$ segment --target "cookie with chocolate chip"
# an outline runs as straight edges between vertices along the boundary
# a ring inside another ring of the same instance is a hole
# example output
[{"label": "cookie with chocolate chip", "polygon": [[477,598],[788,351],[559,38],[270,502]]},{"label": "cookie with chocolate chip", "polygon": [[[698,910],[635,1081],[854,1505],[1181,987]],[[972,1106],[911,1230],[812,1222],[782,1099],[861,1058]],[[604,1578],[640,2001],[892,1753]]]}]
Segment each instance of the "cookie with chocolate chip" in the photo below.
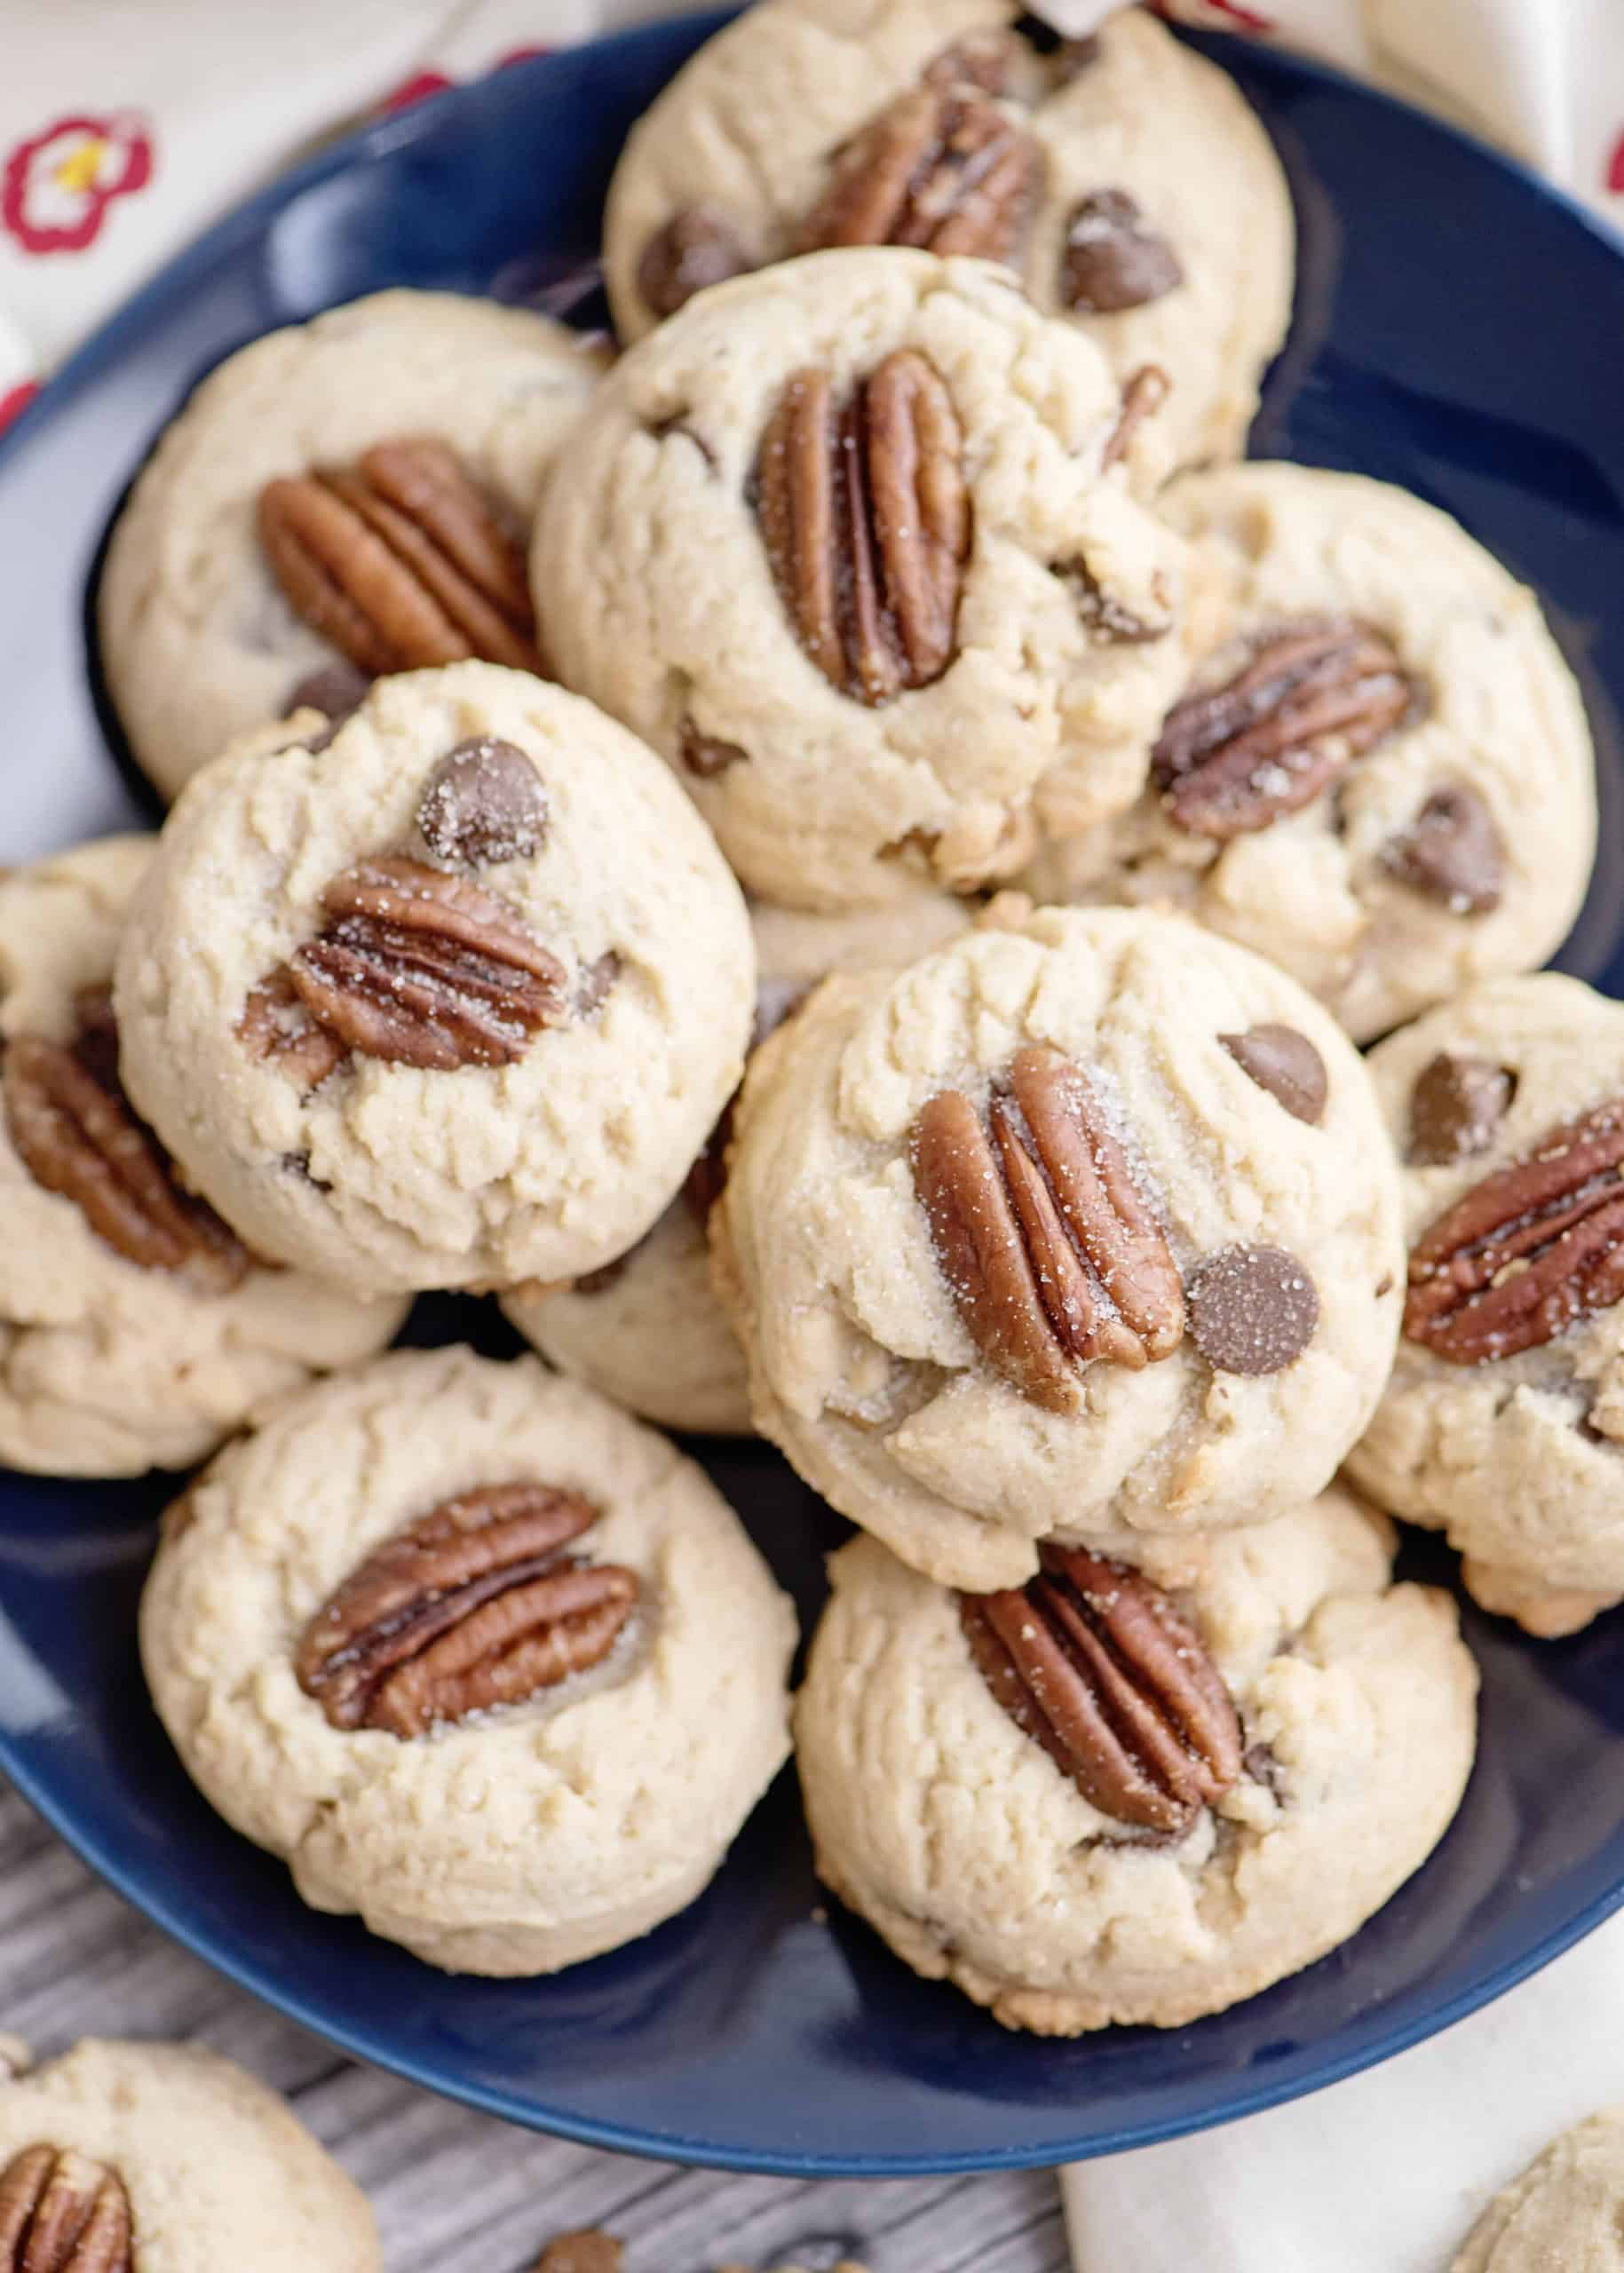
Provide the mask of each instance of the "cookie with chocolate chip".
[{"label": "cookie with chocolate chip", "polygon": [[170,1510],[140,1609],[142,1659],[158,1714],[201,1791],[234,1827],[286,1861],[301,1897],[316,1910],[347,1914],[446,1971],[509,1976],[550,1973],[643,1935],[696,1897],[788,1754],[788,1668],[796,1634],[794,1612],[733,1513],[701,1469],[614,1405],[527,1358],[501,1365],[447,1347],[395,1352],[274,1408],[231,1444]]},{"label": "cookie with chocolate chip", "polygon": [[1154,735],[1149,787],[1137,805],[1111,823],[1079,829],[1063,772],[1050,779],[1040,801],[1053,839],[1027,879],[1037,897],[1173,905],[1278,962],[1322,999],[1357,1041],[1367,1040],[1472,983],[1533,968],[1557,948],[1578,913],[1592,873],[1596,828],[1594,761],[1583,703],[1535,598],[1446,514],[1395,487],[1359,476],[1272,463],[1185,475],[1163,493],[1161,509],[1194,546],[1186,679]]},{"label": "cookie with chocolate chip", "polygon": [[1037,911],[1010,899],[997,919],[892,976],[835,977],[755,1056],[738,1110],[727,1183],[710,1223],[716,1282],[749,1358],[756,1422],[819,1491],[930,1578],[978,1589],[1024,1584],[1051,1542],[1117,1543],[1265,1521],[1323,1488],[1373,1413],[1390,1368],[1402,1296],[1398,1173],[1362,1062],[1324,1010],[1276,968],[1174,917],[1136,911]]},{"label": "cookie with chocolate chip", "polygon": [[538,670],[545,639],[526,584],[522,547],[547,467],[589,399],[606,360],[601,348],[536,313],[453,294],[400,289],[369,296],[253,342],[211,373],[166,432],[137,481],[114,533],[98,600],[101,657],[114,701],[138,760],[167,797],[238,733],[308,703],[336,720],[354,708],[374,675],[476,657]]},{"label": "cookie with chocolate chip", "polygon": [[815,249],[891,243],[992,258],[1012,269],[1038,308],[1076,324],[1101,346],[1120,384],[1153,365],[1172,382],[1163,427],[1171,458],[1181,464],[1239,455],[1256,402],[1259,376],[1286,333],[1294,285],[1294,226],[1289,193],[1269,138],[1230,78],[1135,8],[1121,11],[1087,42],[1057,38],[1011,0],[891,0],[883,8],[841,0],[766,0],[702,47],[634,130],[613,182],[606,220],[605,267],[618,330],[630,342],[708,288],[741,272]]},{"label": "cookie with chocolate chip", "polygon": [[1477,1671],[1443,1591],[1390,1582],[1394,1527],[1338,1485],[1252,1532],[1139,1542],[1131,1561],[1050,1543],[1031,1579],[1002,1590],[955,1593],[907,1568],[867,1538],[832,1558],[832,1595],[814,1639],[796,1713],[796,1758],[820,1875],[921,1975],[949,1979],[1009,2027],[1066,2037],[1119,2023],[1176,2027],[1254,1994],[1345,1941],[1425,1859],[1455,1813],[1475,1754]]},{"label": "cookie with chocolate chip", "polygon": [[1624,1008],[1573,978],[1545,973],[1478,986],[1386,1039],[1370,1056],[1371,1073],[1401,1160],[1409,1252],[1403,1331],[1391,1381],[1366,1436],[1351,1458],[1351,1471],[1400,1517],[1444,1532],[1462,1554],[1464,1583],[1479,1602],[1543,1635],[1573,1631],[1624,1596],[1624,1524],[1620,1514],[1624,1458]]},{"label": "cookie with chocolate chip", "polygon": [[200,1194],[259,1253],[366,1295],[566,1279],[602,1269],[642,1237],[673,1198],[739,1077],[755,1013],[755,954],[743,899],[710,836],[668,770],[628,732],[563,690],[512,668],[469,661],[381,679],[337,729],[293,728],[291,742],[211,765],[170,818],[125,934],[116,986],[124,1073],[132,1098]]}]

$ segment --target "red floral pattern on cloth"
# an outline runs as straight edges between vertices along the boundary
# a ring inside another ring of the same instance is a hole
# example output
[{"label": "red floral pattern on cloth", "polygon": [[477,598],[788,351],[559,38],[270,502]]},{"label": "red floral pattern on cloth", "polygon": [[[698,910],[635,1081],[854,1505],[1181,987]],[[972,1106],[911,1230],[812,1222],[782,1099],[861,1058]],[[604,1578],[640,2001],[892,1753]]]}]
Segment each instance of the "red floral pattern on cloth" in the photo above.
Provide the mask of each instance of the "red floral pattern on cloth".
[{"label": "red floral pattern on cloth", "polygon": [[30,379],[0,390],[0,433],[4,431],[39,392],[39,382]]},{"label": "red floral pattern on cloth", "polygon": [[1610,193],[1624,194],[1624,134],[1620,134],[1613,147],[1605,176],[1605,186]]},{"label": "red floral pattern on cloth", "polygon": [[[457,83],[456,80],[436,69],[416,72],[381,99],[377,107],[386,114],[399,111],[445,91]],[[519,45],[499,55],[491,67],[495,70],[552,52],[547,45]]]},{"label": "red floral pattern on cloth", "polygon": [[154,142],[146,121],[136,113],[67,114],[12,147],[0,173],[0,226],[31,256],[84,250],[96,240],[111,202],[143,189],[154,174]]}]

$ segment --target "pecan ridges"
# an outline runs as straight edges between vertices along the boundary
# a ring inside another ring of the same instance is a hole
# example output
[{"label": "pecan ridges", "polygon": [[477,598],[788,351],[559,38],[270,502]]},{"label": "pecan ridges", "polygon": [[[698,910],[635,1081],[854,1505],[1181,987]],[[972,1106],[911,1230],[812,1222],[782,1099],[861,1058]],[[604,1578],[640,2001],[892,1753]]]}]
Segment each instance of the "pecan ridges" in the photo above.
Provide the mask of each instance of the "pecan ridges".
[{"label": "pecan ridges", "polygon": [[963,1092],[941,1091],[922,1108],[910,1136],[911,1168],[940,1266],[961,1319],[984,1358],[1028,1399],[1053,1412],[1071,1412],[1080,1400],[1082,1366],[1097,1358],[1137,1368],[1170,1355],[1184,1331],[1184,1303],[1179,1274],[1157,1218],[1137,1186],[1126,1152],[1079,1070],[1052,1048],[1027,1047],[1013,1058],[1007,1089],[994,1090],[984,1121]]},{"label": "pecan ridges", "polygon": [[451,1499],[378,1547],[337,1589],[306,1628],[296,1654],[296,1677],[336,1729],[376,1729],[407,1740],[494,1707],[522,1702],[603,1660],[632,1613],[639,1592],[636,1573],[618,1564],[596,1565],[564,1551],[597,1522],[598,1511],[577,1493],[521,1483],[479,1487]]},{"label": "pecan ridges", "polygon": [[1002,77],[997,53],[950,47],[911,88],[876,115],[837,155],[828,186],[801,227],[795,250],[886,244],[925,249],[942,256],[968,255],[1013,265],[1019,257],[1044,178],[1044,160],[1039,147],[996,98]]},{"label": "pecan ridges", "polygon": [[206,1203],[179,1190],[167,1153],[130,1105],[118,1078],[116,1034],[107,988],[86,988],[77,1000],[80,1032],[71,1047],[28,1034],[12,1038],[4,1048],[4,1086],[7,1128],[17,1153],[36,1184],[75,1202],[95,1234],[126,1259],[147,1268],[184,1274],[207,1292],[224,1293],[239,1284],[250,1266],[247,1252]]},{"label": "pecan ridges", "polygon": [[1240,1778],[1242,1761],[1242,1730],[1233,1700],[1198,1635],[1160,1588],[1140,1573],[1080,1548],[1045,1546],[1040,1573],[1022,1589],[959,1596],[961,1620],[975,1662],[995,1698],[1025,1734],[1040,1743],[1091,1805],[1119,1821],[1162,1834],[1179,1834]]},{"label": "pecan ridges", "polygon": [[131,2211],[124,2187],[115,2173],[75,2151],[42,2142],[20,2151],[0,2173],[0,2273],[132,2273]]},{"label": "pecan ridges", "polygon": [[1624,1098],[1613,1098],[1549,1132],[1531,1152],[1481,1180],[1431,1224],[1412,1252],[1404,1328],[1406,1336],[1449,1362],[1471,1366],[1544,1345],[1582,1319],[1624,1299]]},{"label": "pecan ridges", "polygon": [[477,657],[535,672],[541,670],[522,546],[449,446],[432,436],[387,440],[368,450],[353,467],[324,468],[270,482],[258,498],[257,526],[265,557],[295,612],[360,669],[376,675]]},{"label": "pecan ridges", "polygon": [[1395,729],[1413,707],[1414,690],[1389,642],[1367,627],[1343,619],[1305,619],[1259,638],[1241,670],[1216,689],[1187,696],[1168,713],[1153,752],[1153,778],[1178,826],[1219,842],[1257,830],[1306,805],[1331,785],[1353,759],[1367,753]]},{"label": "pecan ridges", "polygon": [[804,648],[825,677],[841,691],[874,707],[939,679],[954,658],[958,605],[970,538],[970,506],[963,473],[962,430],[947,389],[930,361],[915,350],[894,351],[840,406],[829,373],[810,367],[791,376],[763,437],[754,489],[763,540],[782,600]]},{"label": "pecan ridges", "polygon": [[469,1065],[495,1066],[517,1061],[538,1030],[569,1015],[568,972],[509,905],[476,883],[401,856],[377,856],[340,874],[322,896],[329,923],[250,996],[237,1030],[252,1053],[278,1063],[305,1087],[321,1080],[349,1051],[428,1070],[449,1071]]}]

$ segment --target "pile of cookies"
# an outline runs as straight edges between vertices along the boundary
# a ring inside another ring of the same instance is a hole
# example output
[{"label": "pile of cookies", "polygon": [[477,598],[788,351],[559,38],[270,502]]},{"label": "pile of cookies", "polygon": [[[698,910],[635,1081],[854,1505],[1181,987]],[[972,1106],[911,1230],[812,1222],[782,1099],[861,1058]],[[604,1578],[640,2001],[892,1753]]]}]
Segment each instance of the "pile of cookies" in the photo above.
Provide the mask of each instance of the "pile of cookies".
[{"label": "pile of cookies", "polygon": [[[1549,1635],[1624,1597],[1624,1010],[1537,966],[1572,924],[1595,853],[1593,758],[1580,700],[1533,597],[1439,511],[1372,479],[1236,458],[1293,298],[1292,204],[1272,147],[1226,75],[1133,9],[1068,44],[1002,0],[764,0],[697,53],[630,137],[608,202],[605,257],[620,358],[521,310],[393,291],[251,345],[199,386],[134,485],[99,590],[102,661],[133,750],[173,807],[159,837],[80,847],[0,886],[8,1276],[0,1450],[24,1466],[95,1475],[209,1461],[169,1510],[141,1621],[153,1698],[194,1779],[232,1824],[287,1859],[303,1896],[458,1970],[545,1972],[639,1935],[699,1892],[790,1746],[791,1609],[707,1477],[651,1427],[760,1433],[854,1524],[792,1715],[821,1874],[909,1962],[1034,2031],[1185,2022],[1254,1992],[1343,1941],[1422,1862],[1454,1816],[1474,1757],[1476,1672],[1446,1595],[1392,1580],[1393,1515],[1449,1532],[1477,1601]],[[385,1347],[426,1288],[493,1294],[547,1363]]]}]

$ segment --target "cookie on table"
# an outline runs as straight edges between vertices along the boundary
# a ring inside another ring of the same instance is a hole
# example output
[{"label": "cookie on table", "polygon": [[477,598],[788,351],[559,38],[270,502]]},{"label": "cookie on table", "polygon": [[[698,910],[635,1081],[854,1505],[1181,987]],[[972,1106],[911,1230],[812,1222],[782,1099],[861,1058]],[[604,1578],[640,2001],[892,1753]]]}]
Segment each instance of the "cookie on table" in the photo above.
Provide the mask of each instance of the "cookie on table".
[{"label": "cookie on table", "polygon": [[382,1292],[566,1277],[599,1268],[640,1238],[665,1208],[738,1080],[756,1002],[754,954],[745,904],[710,835],[665,767],[622,728],[562,689],[502,667],[471,662],[380,680],[336,733],[209,767],[173,812],[135,906],[118,969],[118,1010],[130,1092],[198,1188],[257,1250],[357,1289]]},{"label": "cookie on table", "polygon": [[109,688],[138,760],[169,796],[240,731],[288,712],[303,689],[336,715],[352,704],[368,676],[474,656],[535,669],[543,643],[526,587],[522,549],[547,468],[606,366],[603,351],[537,314],[448,293],[398,289],[368,297],[260,339],[230,358],[198,388],[139,477],[113,536],[98,598],[101,653]]},{"label": "cookie on table", "polygon": [[1060,767],[1077,810],[1097,820],[1130,803],[1144,781],[1150,739],[1179,681],[1184,546],[1133,497],[1129,482],[1155,423],[1124,412],[1114,379],[1091,341],[1039,315],[1008,276],[985,265],[894,249],[816,256],[736,281],[698,299],[616,365],[550,481],[533,548],[532,574],[558,676],[647,739],[683,777],[749,889],[788,906],[834,908],[901,897],[924,880],[959,889],[1010,872],[1030,848],[1036,785]]},{"label": "cookie on table", "polygon": [[832,978],[755,1057],[738,1112],[728,1180],[711,1227],[717,1287],[749,1358],[756,1422],[818,1491],[930,1577],[980,1589],[1022,1583],[1050,1538],[1105,1543],[1266,1520],[1324,1487],[1376,1406],[1392,1359],[1405,1271],[1397,1170],[1363,1064],[1326,1013],[1274,967],[1177,919],[1142,912],[1047,909],[950,944],[900,975]]},{"label": "cookie on table", "polygon": [[[745,1360],[711,1287],[707,1224],[725,1177],[731,1114],[725,1111],[677,1200],[638,1246],[602,1270],[562,1287],[515,1290],[502,1297],[507,1317],[555,1366],[661,1425],[697,1432],[748,1435],[752,1428]],[[945,894],[923,892],[894,907],[823,916],[757,905],[751,910],[759,973],[755,1037],[764,1039],[830,970],[901,966],[969,928],[970,909]]]},{"label": "cookie on table", "polygon": [[1370,1071],[1400,1158],[1410,1256],[1404,1327],[1390,1382],[1350,1469],[1395,1514],[1446,1532],[1464,1556],[1463,1580],[1477,1602],[1543,1635],[1573,1631],[1624,1596],[1624,1007],[1572,978],[1547,973],[1480,986],[1385,1040],[1370,1056]]},{"label": "cookie on table", "polygon": [[1254,1994],[1345,1941],[1422,1864],[1454,1818],[1475,1756],[1477,1671],[1444,1592],[1390,1582],[1393,1528],[1338,1486],[1269,1525],[1195,1540],[1142,1542],[1134,1568],[1080,1548],[1045,1547],[1041,1570],[1022,1589],[955,1596],[861,1538],[831,1558],[832,1588],[796,1707],[796,1758],[820,1876],[919,1973],[951,1980],[1009,2026],[1066,2036],[1119,2023],[1176,2027]]},{"label": "cookie on table", "polygon": [[1452,2262],[1451,2273],[1604,2273],[1624,2263],[1624,2107],[1600,2111],[1558,2135],[1514,2182],[1494,2197]]},{"label": "cookie on table", "polygon": [[24,2273],[379,2273],[382,2261],[373,2214],[363,2195],[276,2095],[234,2063],[194,2045],[86,2039],[66,2054],[0,2083],[0,2261]]},{"label": "cookie on table", "polygon": [[823,247],[894,242],[1009,263],[1043,313],[1072,318],[1098,344],[1120,382],[1151,363],[1172,381],[1165,430],[1178,463],[1239,455],[1256,403],[1259,376],[1287,332],[1294,282],[1294,226],[1289,192],[1268,136],[1231,79],[1135,8],[1118,13],[1089,41],[1057,43],[1011,0],[766,0],[703,46],[633,131],[612,185],[606,221],[606,273],[618,329],[630,341],[699,289],[744,268]]},{"label": "cookie on table", "polygon": [[108,988],[125,910],[153,857],[157,839],[133,834],[90,843],[0,877],[0,1225],[6,1261],[0,1293],[0,1463],[38,1472],[95,1476],[183,1467],[210,1453],[260,1400],[326,1370],[371,1356],[392,1339],[406,1310],[400,1301],[370,1301],[265,1263],[180,1182],[165,1152],[131,1107],[119,1078],[119,1039]]},{"label": "cookie on table", "polygon": [[445,1969],[508,1976],[550,1972],[642,1935],[697,1897],[788,1753],[786,1677],[796,1631],[793,1612],[733,1513],[701,1470],[657,1435],[581,1386],[546,1374],[533,1358],[499,1365],[450,1348],[399,1353],[286,1401],[223,1453],[170,1513],[141,1607],[141,1652],[156,1708],[191,1776],[227,1822],[288,1862],[301,1897],[317,1910],[359,1913],[368,1928]]},{"label": "cookie on table", "polygon": [[1189,680],[1156,737],[1150,789],[1130,813],[1047,850],[1031,879],[1038,897],[1167,901],[1279,962],[1323,1000],[1361,1041],[1476,982],[1537,966],[1557,946],[1577,915],[1592,872],[1596,828],[1594,760],[1581,699],[1533,595],[1446,516],[1399,489],[1362,477],[1279,463],[1256,463],[1184,477],[1164,492],[1160,507],[1195,546]]}]

